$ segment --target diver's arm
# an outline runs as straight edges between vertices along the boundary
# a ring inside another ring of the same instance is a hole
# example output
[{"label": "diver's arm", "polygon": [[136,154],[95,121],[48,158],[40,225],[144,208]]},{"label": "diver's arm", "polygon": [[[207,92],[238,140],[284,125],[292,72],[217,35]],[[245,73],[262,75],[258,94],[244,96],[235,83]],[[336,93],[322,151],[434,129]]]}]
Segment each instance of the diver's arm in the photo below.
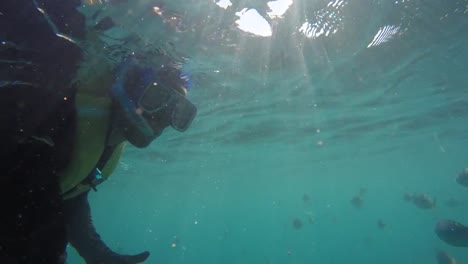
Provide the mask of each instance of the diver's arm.
[{"label": "diver's arm", "polygon": [[146,251],[137,255],[121,255],[114,252],[103,242],[93,226],[90,207],[88,201],[88,191],[76,197],[65,201],[65,215],[67,223],[67,231],[68,239],[70,243],[86,261],[89,264],[127,264],[140,263],[146,260],[150,253]]}]

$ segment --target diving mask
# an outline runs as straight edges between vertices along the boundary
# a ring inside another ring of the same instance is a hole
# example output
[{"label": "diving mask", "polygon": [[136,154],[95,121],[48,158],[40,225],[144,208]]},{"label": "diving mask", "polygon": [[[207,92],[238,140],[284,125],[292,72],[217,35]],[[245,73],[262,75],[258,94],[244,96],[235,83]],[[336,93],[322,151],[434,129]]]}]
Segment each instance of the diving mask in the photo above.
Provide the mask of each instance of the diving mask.
[{"label": "diving mask", "polygon": [[165,126],[170,125],[175,129],[182,132],[187,130],[197,113],[197,108],[185,96],[184,80],[181,79],[180,72],[176,67],[163,65],[157,68],[143,65],[134,57],[127,58],[117,69],[115,82],[112,87],[111,93],[124,113],[124,118],[127,124],[127,130],[131,130],[128,140],[133,144],[139,146],[146,146],[156,137],[161,133]]},{"label": "diving mask", "polygon": [[[168,111],[171,118],[171,126],[175,129],[182,132],[188,129],[188,128],[195,117],[197,110],[196,106],[186,99],[184,95],[173,88],[170,88],[164,83],[153,82],[146,86],[137,103],[139,108],[148,114],[153,114],[162,111]],[[178,89],[184,91],[184,88]]]}]

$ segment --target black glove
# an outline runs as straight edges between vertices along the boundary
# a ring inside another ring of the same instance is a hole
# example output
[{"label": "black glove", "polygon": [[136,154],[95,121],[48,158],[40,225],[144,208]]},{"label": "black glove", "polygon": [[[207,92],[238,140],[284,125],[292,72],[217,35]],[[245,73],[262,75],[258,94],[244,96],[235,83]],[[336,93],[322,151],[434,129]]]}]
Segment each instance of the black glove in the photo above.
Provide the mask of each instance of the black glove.
[{"label": "black glove", "polygon": [[121,255],[114,252],[108,247],[105,244],[97,233],[92,223],[90,208],[87,197],[88,191],[74,198],[66,200],[64,205],[68,239],[70,243],[86,261],[89,264],[131,264],[142,263],[151,255],[146,251],[136,255]]}]

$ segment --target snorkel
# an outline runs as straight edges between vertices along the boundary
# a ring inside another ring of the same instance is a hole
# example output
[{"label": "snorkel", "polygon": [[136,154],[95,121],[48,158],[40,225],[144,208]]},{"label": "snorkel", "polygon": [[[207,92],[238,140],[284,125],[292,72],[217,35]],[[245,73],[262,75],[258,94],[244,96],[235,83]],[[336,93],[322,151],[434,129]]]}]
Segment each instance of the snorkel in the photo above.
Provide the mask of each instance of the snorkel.
[{"label": "snorkel", "polygon": [[138,110],[134,102],[129,97],[124,87],[127,74],[131,67],[135,66],[136,62],[134,58],[130,57],[125,60],[116,70],[115,79],[114,83],[111,88],[111,94],[114,100],[118,105],[119,112],[116,116],[117,120],[126,139],[133,145],[140,148],[143,148],[149,145],[156,136],[147,122]]}]

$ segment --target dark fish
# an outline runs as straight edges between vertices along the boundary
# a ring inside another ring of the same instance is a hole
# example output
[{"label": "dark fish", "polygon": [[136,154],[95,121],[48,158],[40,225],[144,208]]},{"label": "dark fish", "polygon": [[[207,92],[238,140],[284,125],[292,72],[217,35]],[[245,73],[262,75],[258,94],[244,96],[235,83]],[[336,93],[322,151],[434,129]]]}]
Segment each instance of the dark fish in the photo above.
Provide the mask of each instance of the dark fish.
[{"label": "dark fish", "polygon": [[387,225],[388,224],[384,223],[380,218],[377,222],[377,225],[379,229],[385,229]]},{"label": "dark fish", "polygon": [[440,250],[436,250],[436,255],[437,263],[440,264],[455,264],[457,263],[455,259],[447,253],[444,251]]},{"label": "dark fish", "polygon": [[459,173],[456,179],[456,182],[463,186],[468,187],[468,168],[464,168],[462,172]]},{"label": "dark fish", "polygon": [[356,208],[358,208],[358,209],[363,207],[364,202],[363,198],[359,195],[354,196],[351,200],[351,204]]},{"label": "dark fish", "polygon": [[306,193],[304,194],[303,195],[302,199],[304,203],[309,203],[310,201],[310,196]]},{"label": "dark fish", "polygon": [[298,230],[302,229],[303,225],[302,221],[300,219],[296,218],[294,219],[292,224],[293,224],[294,229]]},{"label": "dark fish", "polygon": [[426,194],[414,194],[412,197],[412,202],[418,207],[422,209],[430,209],[434,208],[436,204],[436,200],[430,196]]},{"label": "dark fish", "polygon": [[456,222],[452,220],[440,220],[436,225],[435,232],[440,239],[450,245],[457,247],[468,247],[468,227],[467,227],[460,223]]}]

